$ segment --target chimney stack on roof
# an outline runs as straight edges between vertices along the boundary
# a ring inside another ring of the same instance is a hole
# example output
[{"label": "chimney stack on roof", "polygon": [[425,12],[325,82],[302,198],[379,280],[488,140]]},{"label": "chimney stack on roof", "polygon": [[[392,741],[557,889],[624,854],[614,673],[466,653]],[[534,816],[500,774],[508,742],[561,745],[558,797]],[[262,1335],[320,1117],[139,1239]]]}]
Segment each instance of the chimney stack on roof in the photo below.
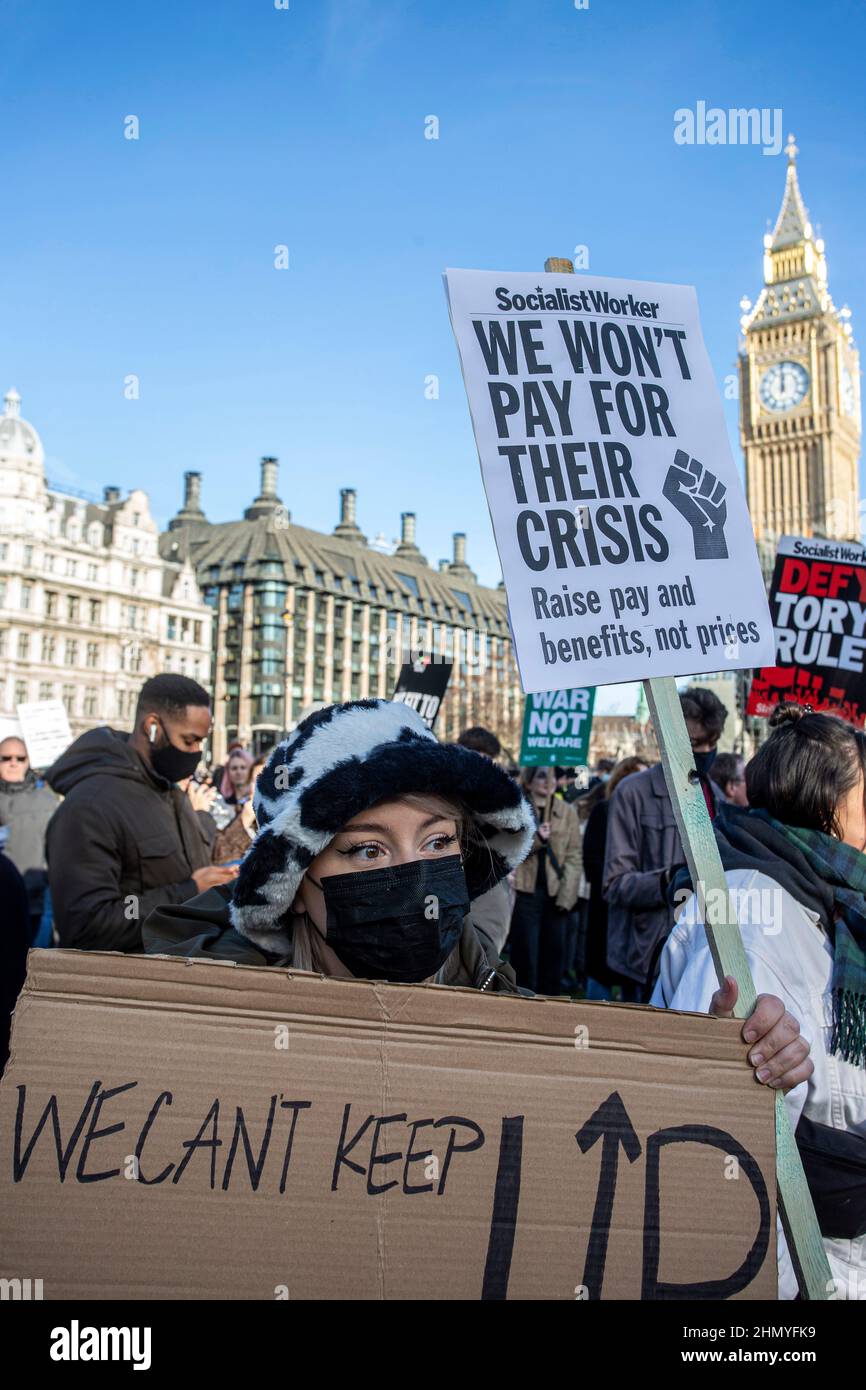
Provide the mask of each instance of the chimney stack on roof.
[{"label": "chimney stack on roof", "polygon": [[168,530],[174,530],[178,529],[186,524],[207,521],[201,506],[201,473],[197,471],[184,471],[184,483],[183,504],[176,516],[170,520]]},{"label": "chimney stack on roof", "polygon": [[200,511],[201,481],[201,473],[196,471],[185,471],[184,476],[184,510]]},{"label": "chimney stack on roof", "polygon": [[356,519],[356,503],[357,497],[355,488],[341,488],[340,493],[340,520],[334,531],[335,536],[348,540],[356,541],[362,544],[366,544],[366,536],[361,532]]},{"label": "chimney stack on roof", "polygon": [[278,458],[271,456],[262,456],[260,464],[260,491],[252,505],[244,511],[244,520],[256,520],[285,510],[281,500],[277,494]]},{"label": "chimney stack on roof", "polygon": [[260,494],[262,498],[276,498],[276,492],[278,472],[278,459],[271,456],[262,456],[261,461],[261,490]]},{"label": "chimney stack on roof", "polygon": [[416,516],[414,512],[403,512],[401,516],[401,540],[395,551],[395,555],[400,558],[411,560],[417,563],[426,565],[427,561],[420,551],[415,541],[416,527]]},{"label": "chimney stack on roof", "polygon": [[477,582],[477,577],[468,565],[466,558],[466,536],[464,532],[453,533],[453,558],[449,566],[449,573]]},{"label": "chimney stack on roof", "polygon": [[103,497],[105,505],[113,505],[119,503],[121,499],[121,490],[118,486],[112,485],[106,485],[103,490]]}]

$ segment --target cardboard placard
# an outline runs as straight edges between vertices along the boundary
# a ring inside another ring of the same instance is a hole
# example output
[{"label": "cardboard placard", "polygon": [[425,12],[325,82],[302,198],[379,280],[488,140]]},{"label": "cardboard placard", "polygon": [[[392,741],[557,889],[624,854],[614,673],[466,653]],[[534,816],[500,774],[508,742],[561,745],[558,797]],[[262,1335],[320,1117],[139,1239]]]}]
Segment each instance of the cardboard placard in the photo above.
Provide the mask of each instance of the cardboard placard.
[{"label": "cardboard placard", "polygon": [[446,287],[507,594],[521,682],[525,693],[753,666],[772,659],[772,627],[746,503],[729,444],[721,403],[701,334],[696,295],[692,287],[568,275],[448,270]]},{"label": "cardboard placard", "polygon": [[769,717],[780,702],[810,705],[815,712],[833,713],[862,728],[866,719],[866,548],[857,543],[784,536],[779,544],[770,593],[770,606],[774,622],[776,665],[758,669],[753,678],[746,713]]},{"label": "cardboard placard", "polygon": [[561,766],[574,767],[587,765],[595,694],[595,687],[543,692],[526,697],[521,739],[520,762],[522,766]]},{"label": "cardboard placard", "polygon": [[214,962],[87,952],[35,951],[14,1019],[10,1062],[0,1088],[0,1278],[42,1278],[45,1299],[286,1298],[772,1298],[776,1297],[773,1096],[750,1076],[737,1022],[646,1008],[513,997],[443,987],[376,984]]},{"label": "cardboard placard", "polygon": [[401,668],[392,701],[405,703],[417,712],[429,729],[433,729],[451,674],[453,663],[436,661],[422,656],[415,660],[404,663]]},{"label": "cardboard placard", "polygon": [[59,758],[73,740],[67,712],[62,700],[53,699],[45,701],[30,702],[17,705],[16,710],[32,768],[47,769]]}]

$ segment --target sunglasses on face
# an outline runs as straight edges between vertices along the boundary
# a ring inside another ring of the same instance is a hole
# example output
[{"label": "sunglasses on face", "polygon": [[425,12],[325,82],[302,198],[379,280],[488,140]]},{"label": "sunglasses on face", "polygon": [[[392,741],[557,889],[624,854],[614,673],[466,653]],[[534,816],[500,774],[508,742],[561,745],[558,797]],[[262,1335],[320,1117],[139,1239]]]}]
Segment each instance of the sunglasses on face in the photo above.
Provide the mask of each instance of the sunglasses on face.
[{"label": "sunglasses on face", "polygon": [[24,763],[28,760],[26,755],[0,755],[0,762],[19,762]]}]

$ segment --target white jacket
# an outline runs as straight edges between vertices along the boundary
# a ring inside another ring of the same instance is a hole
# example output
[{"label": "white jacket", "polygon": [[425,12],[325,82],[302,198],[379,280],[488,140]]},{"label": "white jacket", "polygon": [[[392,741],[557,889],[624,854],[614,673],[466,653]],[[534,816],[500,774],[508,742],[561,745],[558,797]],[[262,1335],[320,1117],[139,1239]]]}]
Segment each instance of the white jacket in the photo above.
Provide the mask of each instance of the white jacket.
[{"label": "white jacket", "polygon": [[[778,995],[800,1023],[801,1031],[810,1044],[814,1070],[812,1077],[786,1094],[786,1100],[793,1129],[803,1113],[817,1122],[866,1135],[866,1069],[846,1062],[829,1052],[832,1021],[832,948],[815,913],[808,910],[774,880],[758,871],[730,870],[726,874],[757,993]],[[707,1013],[718,983],[694,893],[684,905],[662,953],[659,978],[651,1002],[657,1006]],[[830,1296],[840,1299],[866,1299],[866,1236],[854,1239],[824,1239],[835,1287]],[[797,1285],[781,1226],[777,1220],[779,1298],[795,1298]]]}]

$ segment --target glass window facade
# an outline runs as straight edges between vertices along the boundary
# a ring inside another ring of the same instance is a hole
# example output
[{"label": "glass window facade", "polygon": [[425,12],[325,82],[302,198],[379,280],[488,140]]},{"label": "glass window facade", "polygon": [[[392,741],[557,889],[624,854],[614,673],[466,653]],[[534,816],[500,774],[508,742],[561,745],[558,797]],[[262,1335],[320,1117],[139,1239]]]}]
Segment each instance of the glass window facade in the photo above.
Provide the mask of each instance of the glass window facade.
[{"label": "glass window facade", "polygon": [[[404,658],[395,641],[400,613],[403,645],[410,647],[410,632],[416,644],[455,664],[438,728],[440,738],[454,737],[470,713],[479,714],[478,701],[493,701],[505,720],[519,715],[522,702],[509,698],[518,680],[499,612],[482,621],[471,609],[486,606],[474,592],[452,590],[420,599],[418,578],[405,572],[393,572],[400,588],[370,582],[362,553],[321,569],[292,558],[285,563],[268,557],[245,567],[228,561],[219,571],[227,582],[205,584],[204,599],[215,612],[225,609],[220,633],[214,623],[215,658],[221,663],[224,699],[216,717],[228,740],[239,730],[252,746],[269,746],[308,702],[391,695],[395,671]],[[515,732],[502,726],[498,732],[513,743]],[[307,661],[308,624],[312,625],[311,655]],[[289,664],[293,672],[288,690],[286,683]],[[204,571],[210,580],[216,566]],[[380,660],[387,663],[380,678]],[[497,635],[493,640],[480,626]]]}]

